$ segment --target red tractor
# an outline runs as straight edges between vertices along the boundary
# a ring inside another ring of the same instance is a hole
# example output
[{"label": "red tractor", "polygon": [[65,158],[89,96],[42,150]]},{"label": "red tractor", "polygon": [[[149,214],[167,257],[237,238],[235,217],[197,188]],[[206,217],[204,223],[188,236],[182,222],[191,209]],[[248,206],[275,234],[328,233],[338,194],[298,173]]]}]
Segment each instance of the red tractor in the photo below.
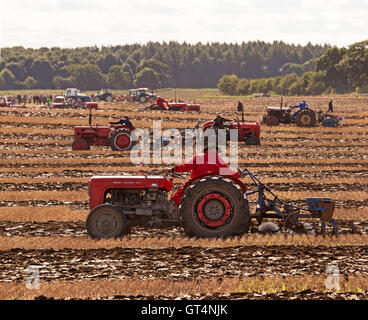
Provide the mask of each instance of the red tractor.
[{"label": "red tractor", "polygon": [[6,107],[7,105],[6,97],[0,97],[0,106]]},{"label": "red tractor", "polygon": [[257,123],[244,122],[244,115],[241,122],[238,120],[232,120],[226,119],[218,115],[215,120],[208,121],[204,122],[203,131],[205,131],[210,128],[215,130],[216,134],[218,129],[226,129],[226,136],[227,140],[230,140],[230,130],[234,129],[238,131],[238,141],[243,141],[247,145],[260,145],[260,125],[257,120]]},{"label": "red tractor", "polygon": [[[96,239],[122,237],[130,232],[131,227],[137,226],[161,228],[173,226],[182,226],[187,236],[196,237],[218,238],[241,235],[249,231],[253,232],[253,220],[259,233],[277,233],[284,229],[294,233],[303,233],[314,234],[313,225],[298,219],[319,218],[321,222],[321,234],[325,229],[325,223],[329,221],[333,226],[334,235],[338,233],[336,222],[333,218],[334,204],[330,198],[306,198],[307,208],[301,207],[282,201],[267,187],[246,169],[242,171],[238,170],[238,175],[220,175],[220,172],[206,172],[189,179],[169,200],[169,194],[173,186],[172,179],[168,179],[162,176],[92,176],[89,180],[89,201],[91,210],[86,221],[86,227],[88,235]],[[255,213],[250,214],[247,196],[254,193],[258,194],[257,208]],[[239,178],[248,174],[257,187],[254,191],[246,192],[246,186]],[[279,225],[269,221],[263,223],[263,219],[269,218],[282,220]],[[172,171],[172,176],[183,178]]]},{"label": "red tractor", "polygon": [[198,104],[187,104],[187,103],[183,101],[175,102],[169,102],[166,100],[160,97],[158,97],[155,103],[154,103],[147,107],[148,109],[153,110],[159,110],[180,111],[184,111],[182,112],[189,111],[195,111],[200,112],[200,105]]},{"label": "red tractor", "polygon": [[134,144],[131,138],[131,132],[135,129],[131,122],[130,122],[129,118],[124,118],[116,122],[110,122],[111,126],[101,126],[97,125],[93,126],[91,124],[91,113],[90,115],[90,126],[76,126],[75,131],[74,140],[72,146],[72,150],[89,150],[91,145],[95,145],[110,146],[114,150],[119,151],[130,150]]},{"label": "red tractor", "polygon": [[178,202],[167,197],[173,186],[172,181],[162,176],[92,176],[89,181],[89,198],[91,211],[87,217],[86,228],[89,235],[93,238],[111,238],[123,236],[129,233],[131,226],[141,226],[163,228],[171,226],[183,226],[184,230],[188,236],[207,237],[220,237],[244,234],[249,217],[248,203],[244,195],[246,189],[244,184],[238,179],[225,177],[212,174],[203,174],[202,176],[189,180],[184,186],[184,192]]}]

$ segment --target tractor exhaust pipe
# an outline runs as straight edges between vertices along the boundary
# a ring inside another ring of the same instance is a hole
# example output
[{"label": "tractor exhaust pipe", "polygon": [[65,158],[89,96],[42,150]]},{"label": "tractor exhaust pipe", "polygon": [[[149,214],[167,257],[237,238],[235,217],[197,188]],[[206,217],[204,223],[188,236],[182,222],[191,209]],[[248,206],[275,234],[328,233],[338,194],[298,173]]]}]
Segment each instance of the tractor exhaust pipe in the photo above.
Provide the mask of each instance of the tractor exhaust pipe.
[{"label": "tractor exhaust pipe", "polygon": [[244,110],[242,110],[242,121],[244,124]]},{"label": "tractor exhaust pipe", "polygon": [[92,124],[92,110],[90,107],[89,120],[89,126],[93,125]]}]

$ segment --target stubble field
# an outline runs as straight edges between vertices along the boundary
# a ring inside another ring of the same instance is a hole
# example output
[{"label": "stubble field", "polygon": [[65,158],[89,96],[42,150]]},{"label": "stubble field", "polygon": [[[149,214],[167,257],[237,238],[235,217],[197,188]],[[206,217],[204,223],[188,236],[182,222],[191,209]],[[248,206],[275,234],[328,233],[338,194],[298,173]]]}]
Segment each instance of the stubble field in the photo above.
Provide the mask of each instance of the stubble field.
[{"label": "stubble field", "polygon": [[[345,116],[344,124],[337,128],[299,128],[294,125],[261,128],[261,147],[239,145],[239,168],[247,167],[281,197],[302,204],[307,196],[329,196],[336,202],[336,217],[340,231],[340,237],[297,235],[262,236],[251,234],[236,239],[216,240],[198,240],[186,238],[181,228],[154,230],[143,228],[134,228],[131,235],[123,239],[96,241],[87,237],[84,224],[88,213],[88,180],[92,175],[137,174],[140,168],[131,163],[129,152],[114,152],[107,147],[93,147],[88,151],[72,151],[73,131],[74,125],[88,125],[88,111],[71,109],[47,109],[32,104],[22,109],[0,107],[0,299],[30,299],[42,297],[61,299],[172,299],[176,298],[215,299],[330,299],[368,299],[368,96],[334,95],[335,114]],[[104,124],[129,114],[135,127],[152,127],[152,120],[162,120],[162,129],[193,127],[199,119],[212,119],[218,114],[234,119],[237,98],[222,97],[214,90],[178,90],[181,99],[201,103],[201,113],[159,112],[136,111],[143,106],[124,103],[100,103],[100,110],[93,113],[93,123]],[[264,98],[241,98],[245,108],[246,121],[261,121],[266,105],[279,106],[280,97]],[[327,289],[326,282],[329,276],[325,268],[334,264],[339,270],[339,289]],[[40,274],[39,289],[27,289],[26,281],[29,276],[29,266],[38,266]],[[328,96],[305,97],[311,109],[327,111]],[[143,165],[143,171],[148,174],[161,174],[167,165]],[[284,99],[289,104],[298,104],[301,98],[292,97]],[[162,97],[174,98],[174,92],[160,92]],[[352,234],[351,229],[352,222],[360,234]],[[185,180],[175,179],[175,188]],[[255,198],[251,196],[250,200],[253,208]],[[251,188],[250,180],[243,179]]]}]

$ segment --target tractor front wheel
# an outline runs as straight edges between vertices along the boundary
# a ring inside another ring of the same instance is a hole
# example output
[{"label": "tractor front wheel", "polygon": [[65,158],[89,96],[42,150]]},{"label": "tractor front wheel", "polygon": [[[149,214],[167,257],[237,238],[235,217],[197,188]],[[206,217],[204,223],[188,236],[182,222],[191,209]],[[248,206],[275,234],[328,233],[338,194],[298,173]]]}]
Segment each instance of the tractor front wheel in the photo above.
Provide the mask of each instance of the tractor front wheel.
[{"label": "tractor front wheel", "polygon": [[115,131],[111,134],[110,141],[110,145],[113,151],[121,151],[130,150],[133,144],[132,145],[131,136],[131,131],[127,129],[121,129],[116,131]]},{"label": "tractor front wheel", "polygon": [[74,141],[72,144],[72,149],[75,150],[89,150],[90,148],[88,143],[85,139],[81,138],[79,138],[75,140]]},{"label": "tractor front wheel", "polygon": [[245,199],[241,188],[231,180],[225,178],[221,176],[211,176],[196,181],[185,190],[179,208],[180,215],[185,234],[191,237],[210,238],[219,238],[240,235],[246,231],[246,227],[249,220],[249,209],[247,200]]},{"label": "tractor front wheel", "polygon": [[145,103],[147,101],[146,96],[143,95],[139,97],[140,104],[141,103]]},{"label": "tractor front wheel", "polygon": [[127,221],[125,215],[120,212],[118,208],[112,205],[107,204],[103,204],[94,208],[89,214],[86,221],[86,226],[87,232],[90,237],[94,239],[104,239],[121,237],[125,235],[129,232]]}]

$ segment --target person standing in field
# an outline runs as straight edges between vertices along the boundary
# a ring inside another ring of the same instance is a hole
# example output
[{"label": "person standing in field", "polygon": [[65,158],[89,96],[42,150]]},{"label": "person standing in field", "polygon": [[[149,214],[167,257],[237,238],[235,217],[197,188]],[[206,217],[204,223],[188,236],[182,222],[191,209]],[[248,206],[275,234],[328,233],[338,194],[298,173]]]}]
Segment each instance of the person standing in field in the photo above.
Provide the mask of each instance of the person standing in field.
[{"label": "person standing in field", "polygon": [[333,101],[331,98],[328,104],[328,111],[326,112],[333,112]]},{"label": "person standing in field", "polygon": [[46,101],[48,108],[51,108],[51,99],[48,97],[46,100]]},{"label": "person standing in field", "polygon": [[238,112],[242,112],[244,109],[244,107],[241,101],[238,101],[237,110]]}]

